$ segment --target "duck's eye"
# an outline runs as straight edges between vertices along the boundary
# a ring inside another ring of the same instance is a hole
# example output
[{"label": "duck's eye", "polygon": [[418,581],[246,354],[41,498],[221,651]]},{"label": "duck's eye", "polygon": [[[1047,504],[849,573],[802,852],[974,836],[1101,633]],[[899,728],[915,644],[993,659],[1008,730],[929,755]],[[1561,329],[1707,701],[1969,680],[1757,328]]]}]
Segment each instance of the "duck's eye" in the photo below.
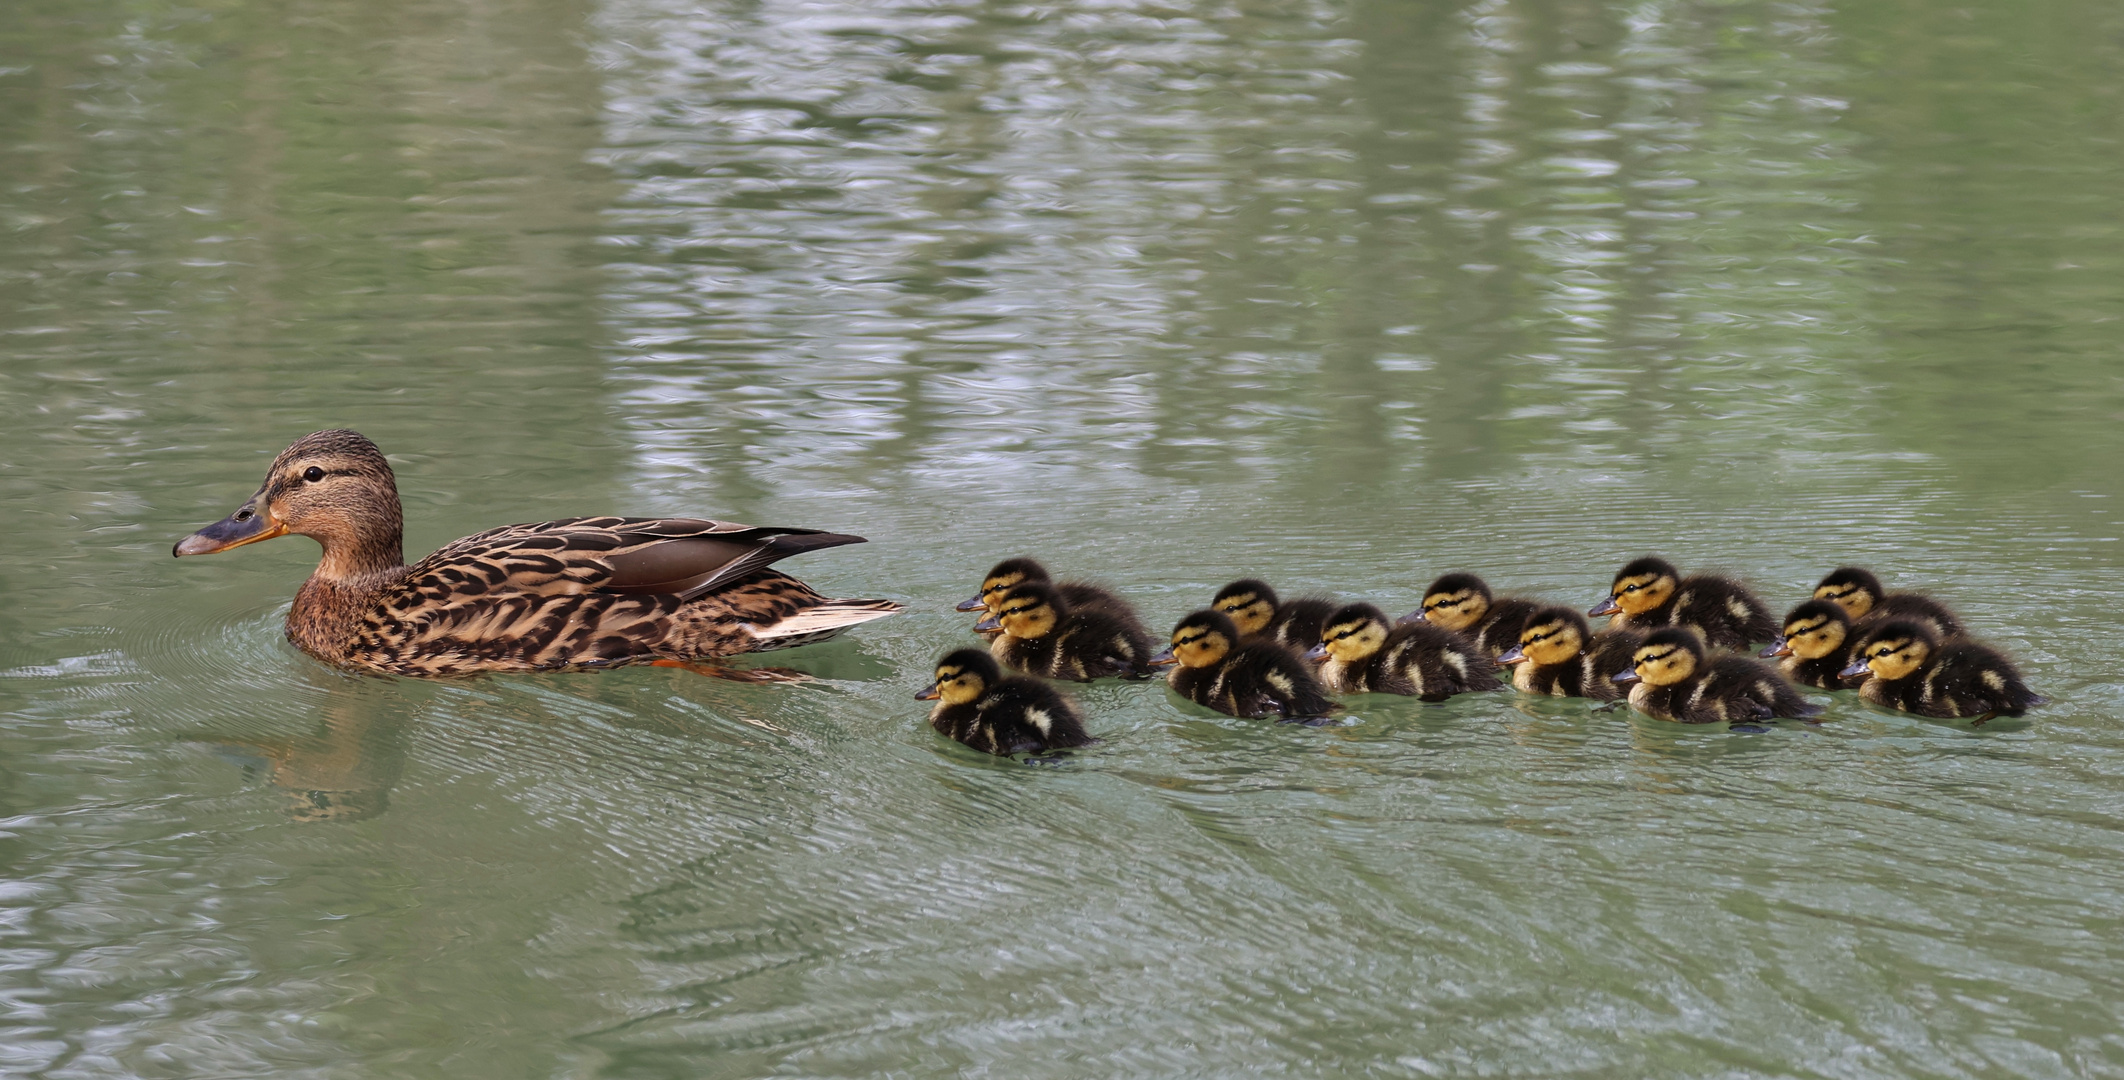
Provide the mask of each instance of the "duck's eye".
[{"label": "duck's eye", "polygon": [[1626,593],[1634,593],[1643,587],[1640,585],[1633,584],[1625,587],[1623,591]]},{"label": "duck's eye", "polygon": [[325,475],[324,470],[320,467],[314,465],[305,470],[303,475],[305,482],[314,483],[321,481]]}]

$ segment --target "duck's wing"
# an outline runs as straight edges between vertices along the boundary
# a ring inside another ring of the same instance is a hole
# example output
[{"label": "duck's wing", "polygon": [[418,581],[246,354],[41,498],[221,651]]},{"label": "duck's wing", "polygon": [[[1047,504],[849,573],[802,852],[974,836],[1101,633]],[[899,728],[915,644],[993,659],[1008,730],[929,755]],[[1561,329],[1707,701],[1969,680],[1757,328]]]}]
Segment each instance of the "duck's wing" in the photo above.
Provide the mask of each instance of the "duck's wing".
[{"label": "duck's wing", "polygon": [[587,517],[501,527],[453,542],[408,569],[408,585],[439,587],[456,594],[493,596],[520,593],[555,595],[588,593],[671,596],[685,602],[739,580],[783,558],[809,550],[865,542],[862,537],[806,529],[765,527],[703,519]]}]

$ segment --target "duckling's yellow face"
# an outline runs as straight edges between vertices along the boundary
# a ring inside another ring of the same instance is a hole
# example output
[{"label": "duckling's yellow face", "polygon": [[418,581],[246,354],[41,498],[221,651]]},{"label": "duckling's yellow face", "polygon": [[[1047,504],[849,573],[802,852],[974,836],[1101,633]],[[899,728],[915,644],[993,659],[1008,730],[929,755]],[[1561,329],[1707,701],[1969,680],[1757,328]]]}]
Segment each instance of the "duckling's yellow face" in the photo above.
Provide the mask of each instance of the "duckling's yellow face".
[{"label": "duckling's yellow face", "polygon": [[1252,592],[1244,592],[1227,597],[1213,606],[1215,610],[1230,617],[1242,635],[1250,636],[1262,632],[1274,617],[1275,609],[1267,600]]},{"label": "duckling's yellow face", "polygon": [[1641,680],[1648,685],[1661,686],[1677,683],[1689,678],[1695,671],[1696,658],[1690,650],[1674,644],[1649,644],[1637,650],[1633,656],[1633,669]]},{"label": "duckling's yellow face", "polygon": [[1582,652],[1583,642],[1577,627],[1569,621],[1557,619],[1531,625],[1524,629],[1519,639],[1520,650],[1530,661],[1539,666],[1547,666],[1567,663]]},{"label": "duckling's yellow face", "polygon": [[1919,670],[1930,656],[1930,647],[1921,637],[1884,637],[1867,645],[1861,659],[1874,676],[1890,682],[1907,678]]},{"label": "duckling's yellow face", "polygon": [[1424,620],[1451,631],[1464,631],[1478,624],[1486,614],[1491,603],[1479,592],[1470,588],[1452,592],[1433,593],[1423,598],[1422,609]]},{"label": "duckling's yellow face", "polygon": [[1221,632],[1213,628],[1190,623],[1182,626],[1175,631],[1171,639],[1173,656],[1183,665],[1190,668],[1208,667],[1220,663],[1232,648],[1232,642]]},{"label": "duckling's yellow face", "polygon": [[1818,659],[1838,652],[1844,648],[1847,636],[1847,629],[1844,623],[1825,615],[1813,615],[1796,618],[1784,626],[1782,633],[1786,644],[1795,656],[1809,660]]},{"label": "duckling's yellow face", "polygon": [[979,698],[985,690],[986,684],[983,676],[980,672],[945,663],[937,668],[934,688],[937,698],[947,705],[960,705],[972,702]]},{"label": "duckling's yellow face", "polygon": [[1045,637],[1052,632],[1059,618],[1053,606],[1035,597],[1015,597],[1005,594],[996,610],[996,617],[1006,635],[1028,639]]},{"label": "duckling's yellow face", "polygon": [[1000,575],[991,576],[983,580],[978,596],[990,613],[995,615],[1002,598],[1010,589],[1026,580],[1026,574],[1021,571],[1011,571]]},{"label": "duckling's yellow face", "polygon": [[1385,624],[1373,618],[1359,618],[1331,625],[1323,630],[1322,641],[1329,658],[1341,663],[1360,663],[1379,651],[1389,631]]},{"label": "duckling's yellow face", "polygon": [[1877,598],[1863,584],[1855,583],[1825,584],[1814,592],[1814,598],[1829,600],[1845,610],[1852,620],[1857,620],[1872,610]]},{"label": "duckling's yellow face", "polygon": [[1636,615],[1656,609],[1665,603],[1677,586],[1677,580],[1669,574],[1647,573],[1617,579],[1610,590],[1614,601],[1626,615]]}]

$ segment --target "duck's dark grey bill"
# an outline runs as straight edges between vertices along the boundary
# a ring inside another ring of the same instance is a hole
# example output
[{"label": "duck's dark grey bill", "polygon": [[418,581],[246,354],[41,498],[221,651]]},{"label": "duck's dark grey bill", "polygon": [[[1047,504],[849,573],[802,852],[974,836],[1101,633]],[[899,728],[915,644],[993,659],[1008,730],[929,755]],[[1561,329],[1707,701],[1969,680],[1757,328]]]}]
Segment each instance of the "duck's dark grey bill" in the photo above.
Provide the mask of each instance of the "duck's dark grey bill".
[{"label": "duck's dark grey bill", "polygon": [[287,528],[248,503],[229,516],[178,541],[173,548],[173,557],[219,553],[240,546],[284,535]]},{"label": "duck's dark grey bill", "polygon": [[1592,616],[1612,615],[1622,610],[1612,595],[1587,611],[1587,615]]},{"label": "duck's dark grey bill", "polygon": [[986,606],[982,596],[977,594],[973,597],[958,603],[955,610],[963,612],[970,612],[982,609]]},{"label": "duck's dark grey bill", "polygon": [[1760,658],[1774,658],[1792,655],[1792,651],[1786,638],[1780,636],[1775,639],[1758,654]]},{"label": "duck's dark grey bill", "polygon": [[1625,670],[1612,676],[1612,681],[1619,683],[1628,683],[1638,681],[1640,677],[1634,670]]},{"label": "duck's dark grey bill", "polygon": [[1528,662],[1522,646],[1515,645],[1497,657],[1497,663],[1502,666],[1508,666],[1519,663]]},{"label": "duck's dark grey bill", "polygon": [[1838,677],[1848,679],[1855,678],[1872,674],[1868,662],[1860,661],[1841,669]]},{"label": "duck's dark grey bill", "polygon": [[1165,666],[1174,664],[1178,662],[1173,648],[1169,647],[1147,660],[1147,665],[1152,666]]},{"label": "duck's dark grey bill", "polygon": [[1328,653],[1325,643],[1311,647],[1303,654],[1303,658],[1308,660],[1319,661],[1327,659]]}]

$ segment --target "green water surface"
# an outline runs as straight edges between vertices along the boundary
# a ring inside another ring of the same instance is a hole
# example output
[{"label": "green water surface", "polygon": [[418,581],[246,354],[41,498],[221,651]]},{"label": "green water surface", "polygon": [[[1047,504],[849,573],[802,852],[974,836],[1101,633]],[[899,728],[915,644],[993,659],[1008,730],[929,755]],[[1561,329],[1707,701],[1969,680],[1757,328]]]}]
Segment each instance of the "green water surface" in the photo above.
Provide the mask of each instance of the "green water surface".
[{"label": "green water surface", "polygon": [[[2124,579],[2124,7],[2098,0],[1367,0],[1051,3],[962,0],[8,0],[0,9],[0,1017],[0,1073],[40,1077],[2124,1077],[2124,693],[2114,677]],[[974,641],[952,606],[999,556],[1026,553],[1123,588],[1160,631],[1237,575],[1407,610],[1442,570],[1583,606],[1642,552],[1745,575],[1780,611],[1845,561],[1953,603],[2053,704],[1982,728],[1885,713],[1823,693],[1827,723],[1744,735],[1498,693],[1446,703],[1353,697],[1348,726],[1310,730],[1226,719],[1141,683],[1074,689],[1104,745],[1048,768],[983,757],[933,735],[912,698],[939,652]],[[783,657],[819,683],[753,687],[659,669],[429,683],[339,675],[290,648],[279,622],[316,549],[300,538],[176,562],[171,542],[236,507],[289,440],[326,426],[358,427],[392,455],[414,555],[490,525],[591,513],[692,514],[868,535],[787,565],[826,593],[901,599],[908,613]]]}]

